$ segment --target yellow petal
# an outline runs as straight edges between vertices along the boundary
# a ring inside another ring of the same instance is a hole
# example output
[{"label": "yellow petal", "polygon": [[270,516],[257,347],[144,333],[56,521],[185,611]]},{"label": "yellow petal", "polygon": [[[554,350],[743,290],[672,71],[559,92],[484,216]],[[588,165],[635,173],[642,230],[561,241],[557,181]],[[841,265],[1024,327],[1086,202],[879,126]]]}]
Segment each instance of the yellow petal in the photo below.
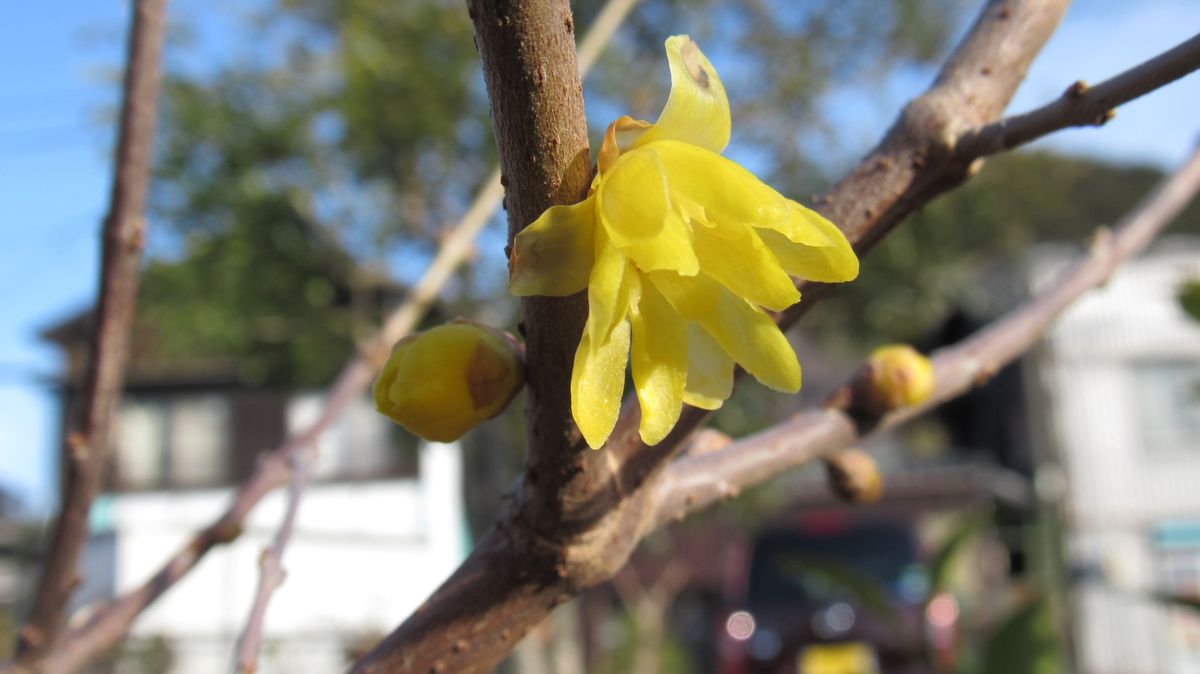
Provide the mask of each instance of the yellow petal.
[{"label": "yellow petal", "polygon": [[724,88],[714,68],[697,46],[687,35],[669,37],[665,44],[672,80],[671,90],[666,106],[653,126],[641,134],[632,144],[633,148],[662,139],[674,139],[705,148],[717,153],[723,151],[729,140],[731,126],[729,105]]},{"label": "yellow petal", "polygon": [[636,271],[624,255],[607,241],[602,232],[597,232],[596,243],[598,254],[588,284],[589,315],[585,330],[595,345],[607,341],[609,334],[626,318],[630,305],[636,303],[640,290],[640,283]]},{"label": "yellow petal", "polygon": [[593,332],[586,327],[576,352],[572,371],[571,394],[572,414],[587,444],[594,449],[600,448],[610,435],[618,417],[624,388],[626,364],[629,358],[630,336],[629,322],[622,320],[609,334],[607,339],[598,343],[593,342],[589,334]]},{"label": "yellow petal", "polygon": [[693,233],[694,247],[704,273],[715,279],[735,294],[754,304],[779,312],[800,300],[800,295],[791,279],[771,252],[750,226],[730,225],[719,229],[695,228]]},{"label": "yellow petal", "polygon": [[800,366],[790,345],[773,321],[761,310],[748,304],[711,278],[703,274],[686,278],[667,272],[655,272],[648,275],[651,281],[677,311],[686,318],[699,324],[720,346],[731,357],[764,385],[785,392],[799,391],[801,381]]},{"label": "yellow petal", "polygon": [[734,224],[764,227],[787,221],[790,215],[790,201],[737,163],[702,148],[676,141],[664,140],[642,149],[655,151],[663,170],[669,178],[670,198],[677,208],[686,208],[691,216],[698,210],[703,214],[703,222],[712,227]]},{"label": "yellow petal", "polygon": [[691,231],[671,203],[666,176],[656,151],[642,149],[624,154],[600,183],[596,196],[599,200],[599,216],[611,242],[643,271],[669,270],[688,276],[698,273],[699,264],[692,246]]},{"label": "yellow petal", "polygon": [[595,204],[594,197],[589,197],[582,202],[568,206],[552,206],[515,237],[510,259],[509,291],[516,296],[540,295],[551,296],[565,296],[579,292],[586,287],[592,270],[594,255]]},{"label": "yellow petal", "polygon": [[724,401],[732,394],[734,362],[709,335],[697,323],[689,323],[687,335],[688,368],[683,399],[687,404],[704,409],[713,410],[720,408]]},{"label": "yellow petal", "polygon": [[640,437],[648,445],[656,445],[671,431],[680,416],[687,373],[688,349],[687,323],[655,289],[651,283],[642,284],[642,294],[636,309],[629,314],[632,331],[632,375],[641,410]]},{"label": "yellow petal", "polygon": [[839,282],[850,281],[857,277],[859,270],[858,258],[842,232],[832,223],[815,212],[791,201],[790,218],[767,229],[759,229],[759,236],[772,251],[787,272],[798,277],[821,282]]}]

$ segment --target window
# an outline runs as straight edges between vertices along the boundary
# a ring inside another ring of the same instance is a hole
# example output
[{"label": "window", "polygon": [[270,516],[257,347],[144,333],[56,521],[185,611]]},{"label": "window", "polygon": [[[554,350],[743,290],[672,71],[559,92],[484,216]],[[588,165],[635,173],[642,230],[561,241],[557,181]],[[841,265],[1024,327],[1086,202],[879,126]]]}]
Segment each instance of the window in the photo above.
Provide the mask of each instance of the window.
[{"label": "window", "polygon": [[223,485],[229,474],[229,405],[225,398],[216,394],[154,395],[128,396],[121,404],[116,417],[113,453],[117,475],[117,487],[125,489],[148,489],[170,487],[197,487]]},{"label": "window", "polygon": [[[317,439],[318,453],[314,471],[315,478],[325,480],[381,478],[395,475],[401,466],[392,431],[393,423],[374,410],[373,400],[366,395],[348,403],[341,417],[330,425]],[[324,403],[324,394],[311,393],[294,396],[288,403],[288,431],[294,433],[306,428],[318,418]]]},{"label": "window", "polygon": [[1137,362],[1133,367],[1135,396],[1143,438],[1149,450],[1200,450],[1200,361],[1178,359]]}]

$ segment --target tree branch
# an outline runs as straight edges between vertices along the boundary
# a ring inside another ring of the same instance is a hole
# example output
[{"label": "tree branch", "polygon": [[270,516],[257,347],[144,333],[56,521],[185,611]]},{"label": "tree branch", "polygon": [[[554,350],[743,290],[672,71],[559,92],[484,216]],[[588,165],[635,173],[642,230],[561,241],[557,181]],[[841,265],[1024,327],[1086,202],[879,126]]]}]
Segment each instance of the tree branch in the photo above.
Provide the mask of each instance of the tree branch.
[{"label": "tree branch", "polygon": [[1080,81],[1070,86],[1059,99],[1032,111],[995,122],[963,134],[955,147],[961,157],[976,158],[1008,150],[1058,130],[1076,126],[1103,125],[1112,118],[1116,107],[1194,72],[1200,67],[1200,33],[1179,45],[1098,85],[1090,87]]},{"label": "tree branch", "polygon": [[[1115,231],[1099,230],[1088,251],[1034,298],[960,343],[936,351],[932,358],[938,385],[930,401],[886,415],[875,428],[887,428],[917,416],[986,382],[991,376],[1033,346],[1055,319],[1086,291],[1104,284],[1122,262],[1137,254],[1183,210],[1200,189],[1200,147],[1185,164],[1163,182],[1115,227]],[[813,410],[708,454],[682,457],[668,468],[657,485],[655,527],[676,520],[737,494],[742,488],[759,483],[783,471],[829,455],[858,441],[860,432],[849,415],[838,409]]]},{"label": "tree branch", "polygon": [[267,606],[272,595],[285,579],[286,575],[282,562],[283,552],[292,535],[302,496],[308,480],[311,459],[314,449],[310,446],[309,450],[292,454],[291,479],[284,517],[271,546],[263,551],[260,561],[260,577],[255,597],[245,626],[236,646],[236,671],[240,674],[252,674],[256,671],[261,645],[264,620]]},{"label": "tree branch", "polygon": [[154,131],[165,4],[165,0],[141,0],[135,3],[129,37],[115,169],[108,214],[104,222],[99,294],[89,360],[81,393],[80,407],[62,449],[62,500],[29,620],[19,633],[18,659],[29,664],[47,653],[57,638],[67,604],[80,579],[78,573],[79,556],[88,533],[88,516],[107,466],[110,419],[121,393],[138,281],[138,272],[145,233],[144,209]]}]

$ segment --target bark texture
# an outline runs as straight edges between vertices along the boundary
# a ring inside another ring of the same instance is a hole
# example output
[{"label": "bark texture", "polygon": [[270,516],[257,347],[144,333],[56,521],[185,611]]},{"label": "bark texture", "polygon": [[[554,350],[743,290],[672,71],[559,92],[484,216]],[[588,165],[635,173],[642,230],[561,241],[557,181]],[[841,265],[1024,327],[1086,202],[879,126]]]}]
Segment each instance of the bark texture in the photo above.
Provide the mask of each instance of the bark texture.
[{"label": "bark texture", "polygon": [[107,466],[110,420],[122,389],[145,230],[144,207],[148,184],[152,141],[154,133],[165,6],[165,0],[141,0],[133,4],[133,20],[130,28],[114,177],[103,233],[99,296],[95,314],[89,359],[76,418],[70,423],[62,453],[62,499],[28,623],[19,631],[18,658],[23,663],[35,662],[51,650],[61,627],[68,601],[80,581],[78,566],[80,553],[88,535],[88,516]]}]

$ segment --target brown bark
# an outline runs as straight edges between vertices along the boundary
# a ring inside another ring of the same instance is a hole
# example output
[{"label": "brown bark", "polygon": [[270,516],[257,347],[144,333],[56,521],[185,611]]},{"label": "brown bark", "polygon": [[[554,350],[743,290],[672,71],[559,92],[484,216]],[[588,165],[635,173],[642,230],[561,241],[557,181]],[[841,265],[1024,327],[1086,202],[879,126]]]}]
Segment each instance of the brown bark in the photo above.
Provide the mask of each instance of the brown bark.
[{"label": "brown bark", "polygon": [[[521,0],[501,3],[478,1],[468,3],[488,89],[506,196],[510,239],[552,205],[574,203],[584,198],[592,175],[581,87],[575,60],[573,19],[566,0]],[[528,370],[528,448],[524,496],[529,524],[546,536],[561,537],[561,526],[574,518],[575,505],[564,492],[564,485],[577,475],[593,473],[588,466],[601,458],[587,451],[571,422],[569,384],[574,352],[588,312],[583,293],[567,298],[530,297],[522,300],[521,332],[526,342]]]},{"label": "brown bark", "polygon": [[62,452],[62,500],[28,624],[19,631],[18,659],[24,663],[33,662],[51,650],[58,635],[68,601],[80,580],[78,566],[80,554],[88,533],[88,516],[107,465],[110,419],[121,393],[138,279],[138,271],[145,233],[144,206],[148,183],[159,79],[159,57],[162,43],[165,0],[141,0],[135,3],[129,40],[115,168],[108,215],[104,221],[99,295],[90,352],[77,418],[69,426]]}]

